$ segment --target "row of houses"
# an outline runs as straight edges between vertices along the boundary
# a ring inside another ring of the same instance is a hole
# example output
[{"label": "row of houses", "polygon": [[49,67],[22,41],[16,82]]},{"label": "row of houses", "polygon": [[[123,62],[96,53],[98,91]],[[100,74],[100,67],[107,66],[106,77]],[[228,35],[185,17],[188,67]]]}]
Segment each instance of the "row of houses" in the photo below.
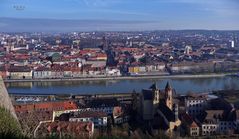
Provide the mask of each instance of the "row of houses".
[{"label": "row of houses", "polygon": [[135,118],[138,122],[144,124],[152,132],[156,129],[161,129],[167,134],[172,137],[173,133],[178,134],[183,137],[187,136],[189,137],[206,136],[225,135],[229,135],[233,134],[235,135],[239,133],[239,111],[235,106],[224,99],[213,95],[208,95],[208,93],[201,94],[197,94],[179,95],[175,94],[174,90],[168,83],[163,91],[157,88],[156,84],[154,84],[148,89],[143,89],[141,93],[133,95],[132,106],[136,113]]},{"label": "row of houses", "polygon": [[184,133],[190,136],[205,136],[224,135],[228,135],[238,133],[239,127],[239,110],[238,110],[231,104],[225,100],[221,98],[211,98],[203,96],[196,96],[198,97],[193,96],[195,97],[190,97],[186,99],[185,100],[185,113],[181,114],[182,126],[184,130]]},{"label": "row of houses", "polygon": [[166,71],[166,67],[164,63],[153,64],[143,65],[139,63],[137,64],[132,64],[132,65],[128,67],[128,73],[131,75],[138,75],[151,74],[155,73],[160,74],[164,74]]},{"label": "row of houses", "polygon": [[0,70],[0,74],[3,78],[14,79],[37,79],[56,78],[65,78],[78,77],[105,76],[120,76],[121,74],[119,69],[113,68],[97,67],[92,64],[81,66],[80,67],[76,64],[74,65],[69,64],[65,65],[54,65],[50,67],[39,67],[35,69],[31,69],[30,67],[24,66],[17,66],[11,67],[7,69],[5,68],[1,68]]},{"label": "row of houses", "polygon": [[234,61],[228,61],[224,60],[220,61],[216,61],[212,60],[212,61],[201,62],[183,61],[185,62],[175,63],[167,64],[167,69],[173,74],[192,73],[205,73],[222,72],[237,72],[239,69],[238,62]]},{"label": "row of houses", "polygon": [[[112,124],[120,124],[129,120],[129,116],[125,112],[125,108],[121,104],[116,98],[95,98],[91,99],[84,99],[85,101],[83,102],[79,100],[55,101],[42,102],[26,103],[18,103],[14,105],[15,111],[19,118],[19,120],[24,128],[29,122],[29,126],[34,126],[34,137],[41,136],[48,136],[54,134],[63,135],[63,137],[67,137],[68,133],[77,137],[84,137],[88,138],[93,137],[95,128],[105,128]],[[81,128],[82,125],[85,125],[83,126],[88,128]],[[36,113],[42,113],[40,114],[34,114]],[[25,119],[28,118],[28,120]]]}]

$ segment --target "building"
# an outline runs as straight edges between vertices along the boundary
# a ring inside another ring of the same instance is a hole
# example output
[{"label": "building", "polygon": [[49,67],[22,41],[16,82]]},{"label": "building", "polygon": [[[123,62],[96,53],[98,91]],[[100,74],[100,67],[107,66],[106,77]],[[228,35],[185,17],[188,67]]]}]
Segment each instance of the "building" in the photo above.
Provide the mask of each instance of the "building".
[{"label": "building", "polygon": [[189,96],[189,97],[185,99],[185,104],[186,114],[187,112],[190,116],[195,117],[200,114],[202,114],[204,112],[207,105],[207,101],[206,96]]},{"label": "building", "polygon": [[33,78],[38,79],[49,78],[53,77],[52,76],[50,68],[42,67],[41,67],[37,68],[37,69],[33,71]]},{"label": "building", "polygon": [[235,47],[235,43],[233,39],[231,42],[231,47],[234,48]]},{"label": "building", "polygon": [[30,67],[22,66],[13,66],[8,69],[9,74],[9,78],[12,79],[31,79],[32,77],[32,69],[31,71]]},{"label": "building", "polygon": [[4,79],[8,78],[7,77],[7,69],[6,71],[5,67],[0,67],[0,76]]},{"label": "building", "polygon": [[212,117],[207,116],[201,125],[202,133],[203,136],[207,136],[216,135],[218,131],[218,121],[214,121],[216,120],[211,118]]},{"label": "building", "polygon": [[214,99],[208,100],[207,104],[207,108],[204,113],[197,118],[198,120],[201,124],[202,131],[202,135],[207,136],[215,135],[220,134],[231,134],[235,132],[236,128],[237,114],[236,110],[233,105],[232,105],[223,99],[219,98]]},{"label": "building", "polygon": [[49,137],[51,135],[56,135],[60,137],[61,138],[67,138],[71,137],[78,138],[92,138],[94,134],[94,123],[92,122],[71,122],[63,121],[60,121],[56,122],[50,122],[41,124],[37,131],[37,136],[45,137]]},{"label": "building", "polygon": [[165,88],[165,102],[167,107],[171,110],[172,110],[173,106],[173,91],[168,81]]},{"label": "building", "polygon": [[69,101],[71,100],[67,101],[54,101],[44,102],[40,102],[24,104],[15,104],[14,107],[16,112],[20,112],[35,111],[35,110],[38,111],[52,111],[63,110],[76,109],[78,108],[77,104],[73,101]]},{"label": "building", "polygon": [[198,125],[197,124],[189,114],[185,113],[181,115],[182,127],[182,129],[184,129],[186,134],[190,136],[199,136],[200,134],[200,129]]},{"label": "building", "polygon": [[171,133],[175,130],[177,130],[177,128],[181,125],[181,121],[178,117],[178,105],[176,104],[174,104],[172,110],[168,107],[165,103],[161,102],[156,110],[155,115],[157,115],[157,116],[153,118],[158,118],[162,119],[160,126],[160,128],[163,128],[167,133]]},{"label": "building", "polygon": [[94,111],[88,110],[90,111],[73,112],[70,113],[69,121],[72,122],[93,122],[95,126],[96,127],[107,126],[107,114],[105,112],[99,111]]},{"label": "building", "polygon": [[107,113],[108,115],[112,115],[114,114],[114,110],[120,107],[121,107],[119,101],[115,98],[92,98],[94,99],[85,100],[87,101],[86,103],[86,107],[92,109],[94,111],[101,111]]},{"label": "building", "polygon": [[152,90],[148,90],[144,89],[142,90],[141,99],[141,111],[143,120],[152,120],[154,115],[154,105],[153,107],[154,94]]},{"label": "building", "polygon": [[152,120],[157,107],[158,107],[158,106],[160,102],[160,90],[158,89],[156,84],[154,84],[148,89],[143,89],[141,94],[140,95],[140,104],[139,109],[140,107],[140,112],[142,115],[143,120]]},{"label": "building", "polygon": [[188,61],[184,61],[179,63],[174,63],[170,65],[168,65],[168,69],[169,69],[171,73],[175,74],[179,74],[190,73],[190,74],[195,73],[212,72],[214,72],[214,63],[209,61],[210,62],[196,62]]},{"label": "building", "polygon": [[184,47],[186,48],[185,49],[184,54],[189,55],[190,53],[191,51],[192,53],[192,47],[188,45]]}]

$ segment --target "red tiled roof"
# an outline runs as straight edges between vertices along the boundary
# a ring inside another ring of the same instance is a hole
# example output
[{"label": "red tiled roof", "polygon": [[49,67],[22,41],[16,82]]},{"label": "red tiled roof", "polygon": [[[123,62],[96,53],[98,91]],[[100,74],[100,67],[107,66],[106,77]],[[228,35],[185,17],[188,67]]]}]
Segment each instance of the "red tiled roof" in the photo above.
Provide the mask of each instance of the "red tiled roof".
[{"label": "red tiled roof", "polygon": [[189,127],[193,128],[194,127],[198,127],[198,126],[194,121],[191,116],[186,113],[182,114],[182,118],[181,116],[183,122],[187,124]]},{"label": "red tiled roof", "polygon": [[92,122],[69,122],[63,121],[59,121],[57,122],[52,122],[47,124],[47,128],[48,132],[52,132],[54,129],[61,130],[61,131],[64,130],[70,132],[74,131],[83,132],[91,132],[91,131],[93,124]]},{"label": "red tiled roof", "polygon": [[17,112],[26,111],[43,110],[43,111],[46,110],[51,110],[49,111],[58,110],[65,110],[76,109],[78,108],[77,104],[73,101],[56,101],[52,102],[43,102],[39,103],[23,104],[18,104],[14,105],[15,111]]}]

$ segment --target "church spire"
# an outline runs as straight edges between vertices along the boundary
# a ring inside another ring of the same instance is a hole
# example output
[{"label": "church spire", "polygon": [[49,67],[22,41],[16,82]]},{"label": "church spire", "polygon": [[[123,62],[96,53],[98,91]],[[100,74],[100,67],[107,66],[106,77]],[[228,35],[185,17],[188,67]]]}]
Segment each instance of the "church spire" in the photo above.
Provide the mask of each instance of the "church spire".
[{"label": "church spire", "polygon": [[153,83],[150,87],[150,89],[155,90],[157,90],[157,85],[155,81],[154,84]]},{"label": "church spire", "polygon": [[165,87],[165,98],[166,104],[168,107],[168,108],[172,110],[173,100],[172,88],[169,83],[168,81]]},{"label": "church spire", "polygon": [[169,83],[168,81],[165,88],[165,90],[171,90],[172,89],[170,84]]}]

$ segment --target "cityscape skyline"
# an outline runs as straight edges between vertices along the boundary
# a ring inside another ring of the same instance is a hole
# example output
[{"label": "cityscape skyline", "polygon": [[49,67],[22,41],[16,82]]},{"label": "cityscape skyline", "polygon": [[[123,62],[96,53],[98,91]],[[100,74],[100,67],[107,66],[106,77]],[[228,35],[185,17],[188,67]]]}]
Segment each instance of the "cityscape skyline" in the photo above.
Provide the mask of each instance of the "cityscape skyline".
[{"label": "cityscape skyline", "polygon": [[208,1],[204,0],[200,1],[192,0],[151,0],[149,3],[142,0],[136,1],[124,1],[116,0],[112,1],[108,0],[67,0],[55,1],[23,0],[19,1],[13,0],[9,1],[3,0],[0,6],[1,11],[0,16],[0,29],[7,32],[10,31],[57,31],[61,32],[70,31],[124,31],[163,30],[199,29],[218,30],[239,30],[239,22],[237,9],[239,5],[239,2],[235,0],[214,0]]}]

